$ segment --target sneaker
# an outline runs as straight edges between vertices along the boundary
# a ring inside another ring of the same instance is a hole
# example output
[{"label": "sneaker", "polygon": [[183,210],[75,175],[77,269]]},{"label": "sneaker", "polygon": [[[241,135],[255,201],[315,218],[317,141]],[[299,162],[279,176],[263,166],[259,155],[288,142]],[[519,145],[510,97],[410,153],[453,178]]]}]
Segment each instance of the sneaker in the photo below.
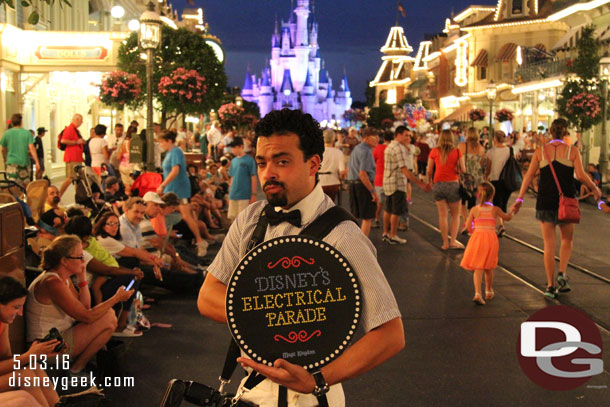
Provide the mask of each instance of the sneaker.
[{"label": "sneaker", "polygon": [[142,336],[143,333],[133,327],[127,327],[121,331],[117,332],[115,332],[111,335],[114,337],[138,337]]},{"label": "sneaker", "polygon": [[204,240],[203,240],[197,244],[197,256],[199,257],[203,257],[207,254],[208,242]]},{"label": "sneaker", "polygon": [[383,234],[382,237],[382,241],[389,244],[396,244],[396,242],[394,242],[390,239],[389,235],[385,234]]},{"label": "sneaker", "polygon": [[545,291],[544,295],[549,298],[554,299],[558,297],[557,291],[555,287],[547,287],[546,291]]},{"label": "sneaker", "polygon": [[407,242],[407,240],[399,237],[400,236],[393,236],[395,237],[388,236],[388,240],[393,244],[406,244]]},{"label": "sneaker", "polygon": [[571,288],[569,284],[568,279],[569,278],[565,277],[564,273],[558,273],[557,280],[556,280],[559,286],[558,292],[567,292],[571,291]]}]

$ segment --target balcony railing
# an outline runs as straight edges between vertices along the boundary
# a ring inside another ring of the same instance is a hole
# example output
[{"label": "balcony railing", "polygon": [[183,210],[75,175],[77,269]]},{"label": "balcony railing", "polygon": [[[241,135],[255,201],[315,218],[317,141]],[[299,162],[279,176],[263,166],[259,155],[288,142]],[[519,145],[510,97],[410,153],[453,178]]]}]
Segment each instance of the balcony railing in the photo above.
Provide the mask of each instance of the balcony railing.
[{"label": "balcony railing", "polygon": [[545,79],[551,77],[558,76],[566,73],[568,68],[568,58],[556,60],[536,62],[521,66],[516,69],[514,79],[515,83],[521,83]]}]

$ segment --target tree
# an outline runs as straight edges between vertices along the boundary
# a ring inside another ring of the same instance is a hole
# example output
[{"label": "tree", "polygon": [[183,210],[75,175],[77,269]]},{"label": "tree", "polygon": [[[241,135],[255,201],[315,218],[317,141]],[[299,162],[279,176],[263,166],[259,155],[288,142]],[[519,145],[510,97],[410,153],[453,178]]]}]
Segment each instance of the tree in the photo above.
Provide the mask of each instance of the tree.
[{"label": "tree", "polygon": [[[38,11],[38,5],[33,5],[33,0],[16,0],[20,2],[22,7],[31,7],[33,8],[28,17],[27,22],[32,25],[38,24],[40,17]],[[4,4],[11,8],[15,9],[15,0],[0,0],[0,7]],[[73,7],[69,0],[57,0],[59,4],[62,9],[64,4],[70,7]],[[41,0],[50,6],[54,4],[56,0]]]},{"label": "tree", "polygon": [[[183,28],[175,30],[166,26],[162,26],[162,43],[159,50],[154,53],[153,70],[153,96],[162,105],[162,122],[163,126],[168,119],[175,119],[180,112],[175,104],[164,102],[163,95],[160,95],[158,85],[162,77],[171,77],[173,72],[178,68],[195,71],[205,78],[204,83],[206,91],[201,103],[194,101],[189,104],[188,108],[184,107],[181,112],[204,113],[212,109],[216,109],[221,105],[224,90],[226,86],[227,80],[223,65],[218,60],[213,50],[205,41],[202,36]],[[137,74],[144,84],[146,83],[145,66],[146,61],[141,58],[141,50],[138,45],[137,33],[132,33],[121,46],[118,51],[118,67],[124,71]]]},{"label": "tree", "polygon": [[393,110],[391,105],[384,103],[380,103],[380,106],[371,108],[369,112],[369,116],[367,119],[367,125],[374,128],[381,129],[382,127],[382,122],[388,118],[392,123],[394,120],[394,115]]},{"label": "tree", "polygon": [[601,96],[597,77],[600,58],[599,53],[599,41],[593,37],[595,26],[590,25],[583,28],[581,37],[576,44],[578,56],[568,64],[568,79],[564,82],[564,86],[557,100],[559,114],[567,119],[569,123],[580,131],[588,130],[601,121],[601,112],[599,105]]}]

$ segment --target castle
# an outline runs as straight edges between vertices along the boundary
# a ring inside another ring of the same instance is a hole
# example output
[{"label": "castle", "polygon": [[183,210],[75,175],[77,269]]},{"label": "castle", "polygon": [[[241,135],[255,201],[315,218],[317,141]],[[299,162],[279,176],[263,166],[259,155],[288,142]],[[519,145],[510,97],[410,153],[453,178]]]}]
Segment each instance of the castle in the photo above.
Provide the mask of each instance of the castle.
[{"label": "castle", "polygon": [[257,103],[262,117],[272,110],[278,110],[284,108],[298,109],[310,114],[318,121],[332,121],[341,122],[343,113],[351,107],[352,100],[345,72],[340,84],[340,89],[336,91],[332,89],[332,80],[319,55],[318,34],[318,25],[313,15],[310,17],[309,0],[297,0],[297,6],[292,12],[288,22],[281,22],[281,32],[276,19],[274,33],[271,39],[272,46],[270,64],[264,68],[260,78],[251,74],[248,68],[241,94],[244,100]]}]

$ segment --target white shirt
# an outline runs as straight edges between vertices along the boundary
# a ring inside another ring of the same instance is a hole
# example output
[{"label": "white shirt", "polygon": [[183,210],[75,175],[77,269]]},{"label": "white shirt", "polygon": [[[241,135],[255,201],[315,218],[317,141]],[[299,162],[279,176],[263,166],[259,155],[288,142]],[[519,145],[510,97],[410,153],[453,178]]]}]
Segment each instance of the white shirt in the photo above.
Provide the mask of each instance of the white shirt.
[{"label": "white shirt", "polygon": [[[339,185],[340,183],[339,173],[345,170],[345,160],[342,151],[336,148],[326,146],[324,152],[321,167],[319,171],[320,183],[322,186]],[[330,173],[328,174],[321,174],[323,173]]]},{"label": "white shirt", "polygon": [[207,133],[208,141],[209,145],[215,146],[219,144],[220,143],[222,139],[222,135],[220,131],[213,126],[212,126],[208,132]]},{"label": "white shirt", "polygon": [[487,151],[487,159],[491,161],[491,168],[489,178],[491,181],[495,181],[499,180],[500,175],[505,164],[508,159],[510,154],[509,147],[503,146],[505,147],[494,147]]},{"label": "white shirt", "polygon": [[89,146],[91,157],[91,167],[101,167],[102,163],[106,161],[103,151],[103,147],[107,146],[107,141],[100,137],[94,137],[89,142]]},{"label": "white shirt", "polygon": [[125,249],[125,245],[119,241],[111,237],[104,237],[98,236],[97,239],[101,246],[105,249],[112,255],[117,258],[122,257],[117,254]]}]

